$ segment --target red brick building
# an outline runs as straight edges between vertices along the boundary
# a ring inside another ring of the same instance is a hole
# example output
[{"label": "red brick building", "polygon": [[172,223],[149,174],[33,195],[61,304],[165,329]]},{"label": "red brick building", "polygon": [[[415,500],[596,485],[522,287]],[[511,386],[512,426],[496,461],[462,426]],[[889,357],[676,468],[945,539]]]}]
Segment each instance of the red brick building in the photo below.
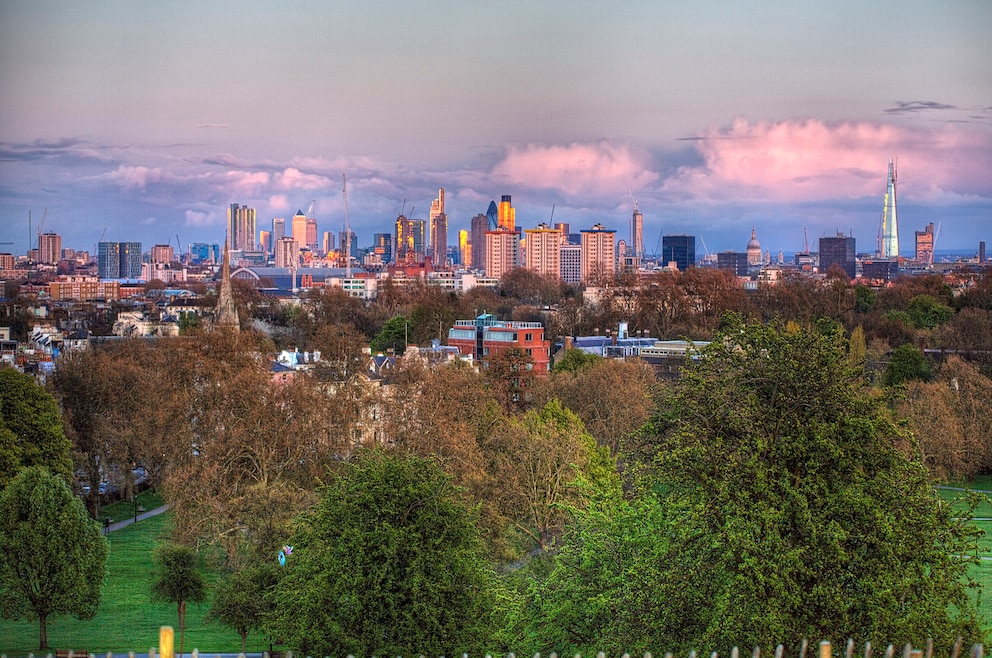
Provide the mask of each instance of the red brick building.
[{"label": "red brick building", "polygon": [[519,348],[532,358],[534,373],[543,376],[549,372],[551,363],[550,341],[544,339],[544,326],[536,322],[502,321],[489,314],[483,314],[473,320],[457,320],[448,335],[448,345],[456,347],[461,354],[472,355],[474,359],[485,367],[489,358],[511,348]]}]

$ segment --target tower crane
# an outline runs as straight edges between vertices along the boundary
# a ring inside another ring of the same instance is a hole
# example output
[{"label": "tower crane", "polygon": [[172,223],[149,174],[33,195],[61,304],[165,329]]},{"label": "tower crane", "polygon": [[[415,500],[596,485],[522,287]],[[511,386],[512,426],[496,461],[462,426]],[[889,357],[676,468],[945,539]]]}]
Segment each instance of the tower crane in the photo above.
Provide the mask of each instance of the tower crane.
[{"label": "tower crane", "polygon": [[347,195],[346,176],[342,173],[343,197],[345,217],[345,247],[344,252],[346,263],[346,278],[350,279],[352,275],[350,253],[351,237],[350,224],[348,214]]}]

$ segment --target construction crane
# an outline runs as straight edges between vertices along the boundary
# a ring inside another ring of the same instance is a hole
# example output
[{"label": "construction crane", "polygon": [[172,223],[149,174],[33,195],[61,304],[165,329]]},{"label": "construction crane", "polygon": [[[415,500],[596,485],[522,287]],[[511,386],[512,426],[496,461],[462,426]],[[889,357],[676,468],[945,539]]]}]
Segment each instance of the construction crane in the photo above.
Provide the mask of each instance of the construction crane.
[{"label": "construction crane", "polygon": [[306,214],[307,219],[315,219],[315,205],[316,201],[312,200],[309,205],[308,210]]},{"label": "construction crane", "polygon": [[350,279],[352,275],[350,253],[351,237],[350,224],[348,214],[347,195],[346,176],[342,173],[344,211],[345,213],[345,246],[344,253],[346,264],[346,278]]}]

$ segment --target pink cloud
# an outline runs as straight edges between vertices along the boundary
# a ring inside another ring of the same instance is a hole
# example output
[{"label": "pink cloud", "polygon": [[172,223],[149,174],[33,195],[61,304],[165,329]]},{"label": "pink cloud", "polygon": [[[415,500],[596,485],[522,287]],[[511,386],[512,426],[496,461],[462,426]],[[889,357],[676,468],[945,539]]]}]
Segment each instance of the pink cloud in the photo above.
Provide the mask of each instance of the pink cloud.
[{"label": "pink cloud", "polygon": [[884,195],[888,158],[893,156],[898,162],[900,196],[921,201],[967,195],[992,196],[992,187],[986,174],[992,164],[992,134],[961,124],[950,124],[930,130],[913,130],[892,125],[850,122],[831,124],[816,120],[752,123],[739,117],[729,129],[708,129],[699,136],[698,148],[706,160],[703,167],[685,167],[663,185],[665,192],[677,197],[705,200],[766,200],[796,202]]},{"label": "pink cloud", "polygon": [[226,187],[239,194],[252,194],[257,191],[266,192],[271,179],[270,175],[265,172],[231,171],[225,173],[223,177]]},{"label": "pink cloud", "polygon": [[639,189],[651,185],[658,179],[658,175],[648,169],[645,158],[640,157],[625,146],[616,145],[604,141],[590,144],[572,144],[565,146],[548,146],[536,144],[511,147],[504,159],[495,166],[493,173],[497,178],[502,178],[507,184],[532,188],[557,189],[570,195],[579,196],[602,194],[621,194],[628,189]]},{"label": "pink cloud", "polygon": [[275,212],[284,211],[289,210],[289,201],[286,195],[282,194],[275,194],[269,197],[268,204],[270,209]]},{"label": "pink cloud", "polygon": [[274,184],[278,189],[285,190],[302,190],[325,189],[329,187],[333,183],[327,177],[311,174],[307,174],[294,167],[290,167],[275,176]]},{"label": "pink cloud", "polygon": [[165,175],[162,169],[158,168],[151,168],[143,166],[130,166],[120,165],[116,171],[109,173],[102,177],[119,185],[125,189],[143,189],[150,183],[160,182],[164,179]]}]

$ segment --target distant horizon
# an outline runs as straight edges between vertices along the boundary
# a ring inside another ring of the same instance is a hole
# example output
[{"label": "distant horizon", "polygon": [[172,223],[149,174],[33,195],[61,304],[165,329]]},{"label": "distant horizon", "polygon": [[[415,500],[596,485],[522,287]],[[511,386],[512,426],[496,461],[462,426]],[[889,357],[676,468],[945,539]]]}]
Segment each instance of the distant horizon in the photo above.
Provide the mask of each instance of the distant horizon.
[{"label": "distant horizon", "polygon": [[236,4],[206,2],[78,4],[69,0],[0,3],[0,239],[21,255],[34,245],[27,231],[27,211],[77,246],[106,231],[107,239],[158,243],[220,240],[231,202],[256,208],[259,226],[314,204],[321,231],[344,228],[343,175],[347,175],[349,221],[359,236],[388,231],[403,207],[425,218],[439,187],[445,188],[450,242],[491,199],[512,195],[519,225],[530,228],[552,217],[580,229],[602,222],[626,240],[634,202],[643,213],[646,249],[662,234],[701,234],[712,252],[743,248],[754,225],[763,248],[776,252],[802,248],[804,226],[810,238],[852,231],[859,244],[874,244],[886,189],[887,161],[897,161],[900,229],[910,232],[942,221],[941,241],[952,250],[992,238],[992,14],[984,0],[928,1],[838,0],[828,5],[765,0],[749,3],[683,3],[535,0],[525,3],[376,2],[272,3],[249,0]]}]

